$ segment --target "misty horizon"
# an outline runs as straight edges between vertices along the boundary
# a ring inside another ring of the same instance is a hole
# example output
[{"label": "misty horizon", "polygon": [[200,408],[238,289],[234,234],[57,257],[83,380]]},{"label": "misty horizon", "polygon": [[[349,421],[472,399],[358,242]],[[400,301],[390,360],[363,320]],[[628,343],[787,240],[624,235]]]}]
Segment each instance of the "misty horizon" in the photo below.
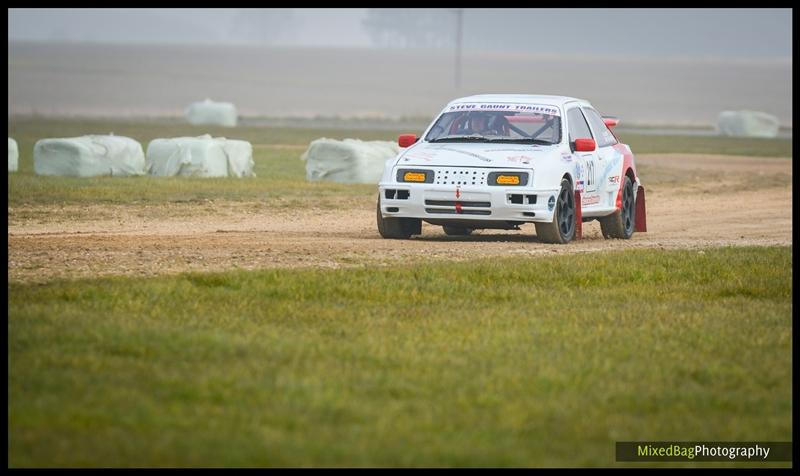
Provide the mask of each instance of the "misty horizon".
[{"label": "misty horizon", "polygon": [[498,55],[472,53],[464,55],[460,88],[454,85],[454,58],[438,50],[424,53],[400,50],[388,55],[384,50],[369,49],[355,55],[351,51],[319,48],[262,48],[131,45],[124,46],[11,43],[9,49],[8,116],[39,114],[119,117],[180,115],[189,103],[207,98],[234,103],[242,116],[287,117],[337,116],[342,117],[430,117],[453,98],[484,93],[548,94],[587,98],[602,112],[622,116],[625,124],[713,125],[720,110],[753,109],[776,115],[784,126],[792,126],[792,63],[780,62],[755,64],[751,61],[609,61],[596,59],[526,58],[523,53]]},{"label": "misty horizon", "polygon": [[623,116],[625,124],[714,125],[721,110],[758,110],[776,116],[782,125],[792,127],[792,10],[666,9],[462,9],[462,55],[456,56],[457,9],[361,9],[82,9],[8,9],[8,115],[178,116],[190,102],[207,98],[235,103],[241,115],[272,117],[430,117],[452,98],[484,93],[554,94],[588,99],[601,110]]},{"label": "misty horizon", "polygon": [[[8,42],[132,45],[169,45],[304,48],[343,48],[453,50],[456,42],[456,14],[453,9],[354,9],[50,9],[8,9]],[[792,22],[790,9],[474,9],[463,9],[463,52],[524,52],[530,54],[625,58],[743,60],[791,61]]]}]

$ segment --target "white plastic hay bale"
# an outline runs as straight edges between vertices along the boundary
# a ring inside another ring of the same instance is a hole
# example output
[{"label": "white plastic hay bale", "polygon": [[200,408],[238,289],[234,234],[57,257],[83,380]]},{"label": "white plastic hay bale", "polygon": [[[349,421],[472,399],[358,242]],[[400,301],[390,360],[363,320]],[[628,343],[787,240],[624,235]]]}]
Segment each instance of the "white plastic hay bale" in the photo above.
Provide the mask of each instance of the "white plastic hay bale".
[{"label": "white plastic hay bale", "polygon": [[157,176],[236,177],[244,177],[255,176],[253,172],[254,162],[252,156],[252,147],[249,142],[238,140],[230,140],[223,138],[213,138],[209,134],[197,137],[186,137],[155,139],[148,144],[146,158],[146,169],[149,174]]},{"label": "white plastic hay bale", "polygon": [[777,137],[779,128],[779,122],[776,117],[766,113],[755,111],[742,110],[740,111],[724,111],[719,114],[718,119],[718,131],[721,135],[741,137],[749,137],[772,138]]},{"label": "white plastic hay bale", "polygon": [[189,176],[212,177],[227,177],[227,158],[220,143],[212,140],[210,136],[198,137],[185,137],[162,139],[155,139],[148,144],[146,155],[146,169],[148,174],[158,176]]},{"label": "white plastic hay bale", "polygon": [[194,125],[215,125],[229,127],[235,127],[237,124],[237,111],[234,105],[228,102],[217,102],[207,99],[203,101],[190,104],[186,111],[186,115],[188,122]]},{"label": "white plastic hay bale", "polygon": [[136,176],[145,174],[145,157],[140,143],[133,139],[126,137],[110,135],[90,135],[72,138],[56,138],[44,139],[37,141],[34,147],[34,171],[39,175],[88,177],[101,176]]},{"label": "white plastic hay bale", "polygon": [[18,170],[18,159],[19,155],[17,142],[13,139],[9,137],[8,140],[8,172],[14,172]]},{"label": "white plastic hay bale", "polygon": [[302,154],[301,159],[306,161],[307,180],[311,181],[328,180],[343,183],[359,183],[376,184],[380,181],[386,161],[397,156],[400,150],[397,142],[383,141],[363,141],[356,139],[337,140],[324,138],[320,138],[311,142],[308,149]]},{"label": "white plastic hay bale", "polygon": [[252,146],[249,142],[241,140],[235,140],[220,138],[223,142],[223,147],[228,159],[228,175],[236,177],[255,177],[254,168],[253,151]]}]

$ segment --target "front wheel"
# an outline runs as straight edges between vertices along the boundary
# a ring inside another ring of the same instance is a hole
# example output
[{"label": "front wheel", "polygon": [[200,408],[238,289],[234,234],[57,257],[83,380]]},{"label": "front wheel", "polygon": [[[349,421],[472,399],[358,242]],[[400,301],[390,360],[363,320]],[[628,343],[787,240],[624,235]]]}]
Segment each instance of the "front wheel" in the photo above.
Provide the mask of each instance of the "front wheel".
[{"label": "front wheel", "polygon": [[443,229],[446,235],[451,236],[466,236],[470,235],[473,231],[473,229],[464,227],[457,226],[443,225]]},{"label": "front wheel", "polygon": [[574,239],[576,230],[576,215],[575,198],[571,183],[566,179],[562,179],[561,186],[556,204],[553,220],[551,223],[535,223],[537,237],[542,241],[546,243],[551,243],[564,244]]},{"label": "front wheel", "polygon": [[635,228],[635,203],[633,183],[630,177],[626,175],[622,193],[622,204],[621,209],[608,216],[599,219],[603,236],[607,238],[629,239],[633,236]]},{"label": "front wheel", "polygon": [[377,225],[379,233],[383,238],[392,239],[408,239],[413,235],[417,235],[421,234],[421,220],[412,218],[384,218],[381,213],[380,204],[380,199],[377,204]]}]

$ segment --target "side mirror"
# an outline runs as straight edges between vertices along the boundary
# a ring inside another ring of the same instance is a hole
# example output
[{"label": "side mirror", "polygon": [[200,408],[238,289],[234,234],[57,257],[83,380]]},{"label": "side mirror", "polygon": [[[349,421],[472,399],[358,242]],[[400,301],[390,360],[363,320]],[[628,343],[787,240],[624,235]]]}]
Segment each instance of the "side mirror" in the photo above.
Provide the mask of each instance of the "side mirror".
[{"label": "side mirror", "polygon": [[606,126],[610,129],[618,125],[620,120],[616,117],[610,116],[603,116],[603,121]]},{"label": "side mirror", "polygon": [[403,134],[398,137],[398,144],[400,148],[405,148],[410,146],[417,142],[418,139],[416,135],[412,134]]},{"label": "side mirror", "polygon": [[580,152],[593,152],[596,148],[596,144],[594,139],[588,138],[580,138],[575,140],[575,151]]}]

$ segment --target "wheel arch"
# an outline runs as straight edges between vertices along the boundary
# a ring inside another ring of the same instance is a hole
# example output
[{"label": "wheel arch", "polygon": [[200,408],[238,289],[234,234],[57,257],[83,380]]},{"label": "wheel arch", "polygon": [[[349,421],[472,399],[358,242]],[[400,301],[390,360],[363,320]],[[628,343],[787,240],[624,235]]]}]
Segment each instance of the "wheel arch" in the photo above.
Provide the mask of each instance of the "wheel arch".
[{"label": "wheel arch", "polygon": [[636,183],[636,177],[635,172],[634,172],[632,167],[628,166],[626,170],[625,171],[624,176],[625,176],[629,177],[634,184]]}]

